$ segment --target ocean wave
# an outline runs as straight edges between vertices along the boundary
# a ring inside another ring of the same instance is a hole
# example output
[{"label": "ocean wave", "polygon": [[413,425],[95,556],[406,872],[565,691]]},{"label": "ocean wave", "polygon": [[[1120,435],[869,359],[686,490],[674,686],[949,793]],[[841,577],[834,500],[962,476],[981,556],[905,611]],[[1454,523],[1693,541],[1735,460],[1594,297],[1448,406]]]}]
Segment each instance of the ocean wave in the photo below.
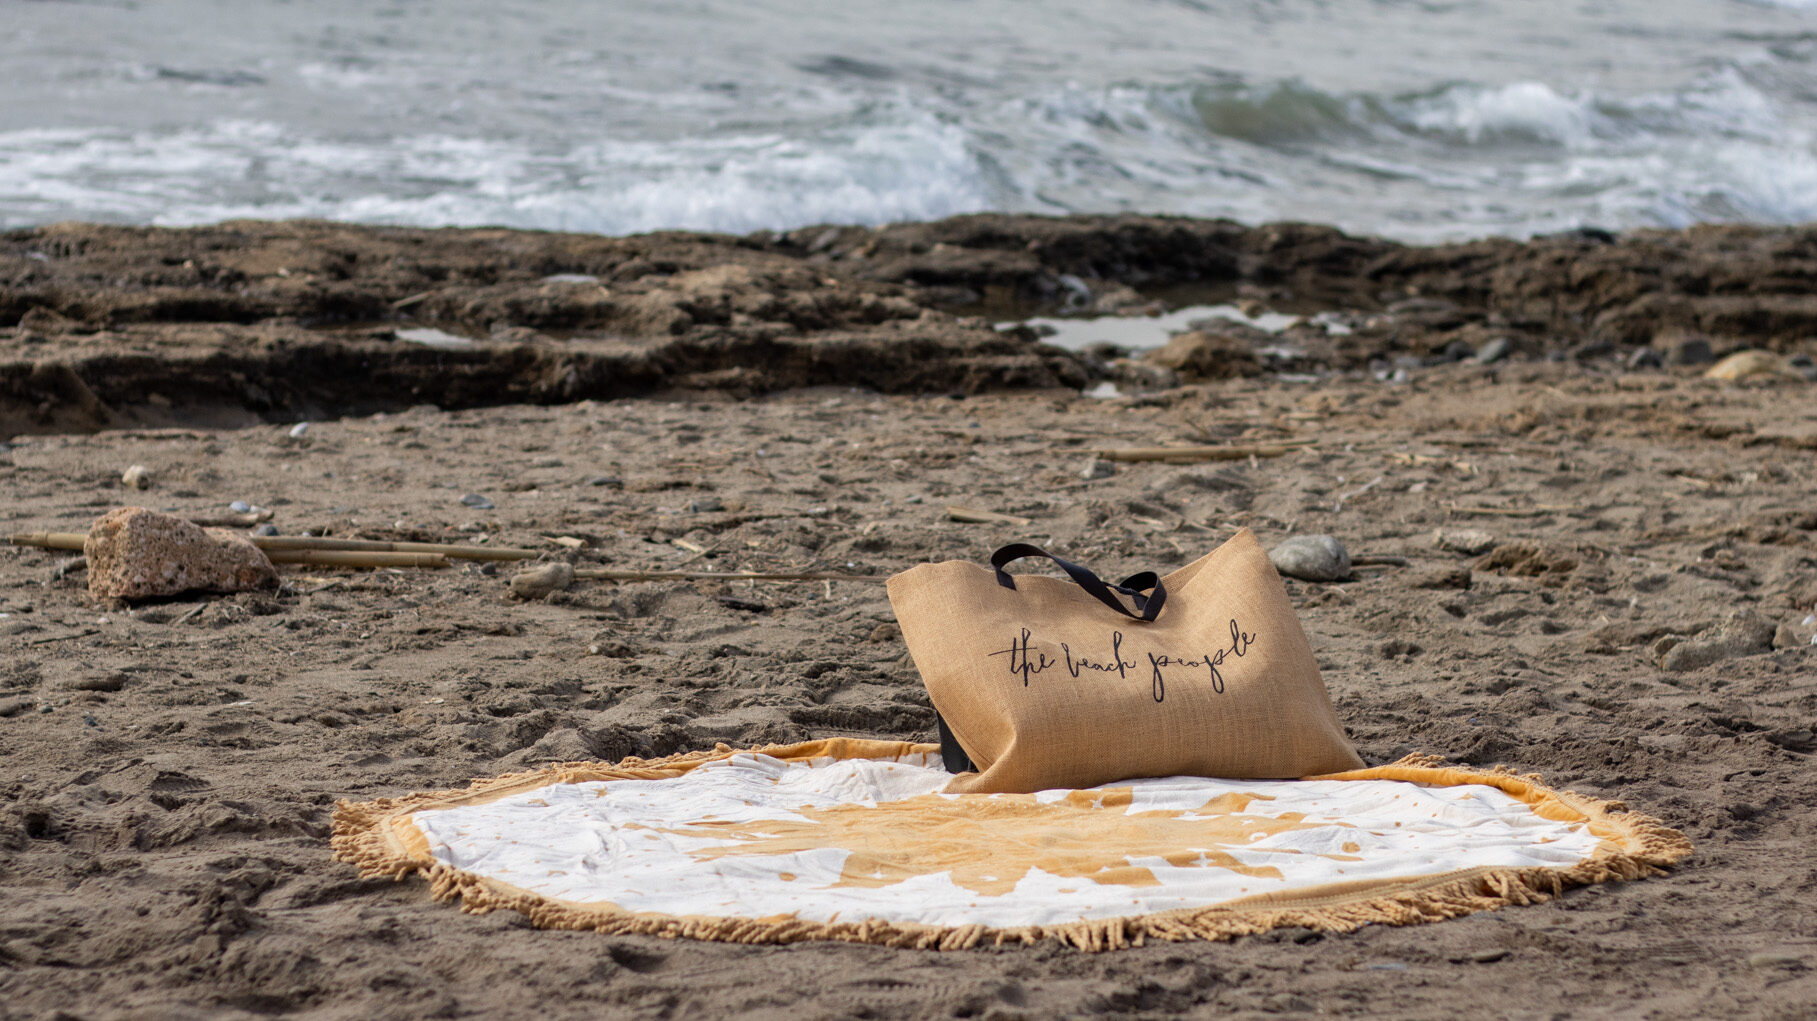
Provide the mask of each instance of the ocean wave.
[{"label": "ocean wave", "polygon": [[1543,145],[1565,149],[1586,149],[1623,141],[1642,144],[1663,139],[1740,133],[1759,134],[1784,129],[1787,120],[1771,99],[1736,66],[1716,70],[1673,92],[1623,95],[1557,88],[1545,82],[1528,80],[1492,85],[1465,82],[1449,83],[1421,92],[1386,95],[1366,93],[1327,93],[1293,80],[1259,85],[1221,84],[1192,90],[1192,103],[1207,132],[1264,146],[1346,142],[1431,142],[1454,148]]},{"label": "ocean wave", "polygon": [[891,116],[889,111],[801,136],[772,131],[673,141],[598,139],[558,149],[516,141],[436,135],[372,139],[296,137],[275,123],[229,121],[169,132],[45,129],[0,133],[0,226],[21,226],[75,215],[85,219],[182,225],[236,218],[318,217],[404,225],[488,224],[617,234],[671,228],[738,232],[822,222],[875,224],[894,220],[929,219],[990,208],[996,198],[962,128],[929,115]]},{"label": "ocean wave", "polygon": [[1773,68],[1716,67],[1675,91],[1631,94],[1560,88],[1534,80],[1491,85],[1461,81],[1403,94],[1330,93],[1297,81],[1076,89],[1013,105],[1011,115],[1030,154],[1017,167],[1030,205],[1073,212],[1104,208],[1093,186],[1111,179],[1129,208],[1245,219],[1308,219],[1414,240],[1436,240],[1491,233],[1532,234],[1589,224],[1615,227],[1678,226],[1703,220],[1803,221],[1817,216],[1817,191],[1812,191],[1813,136],[1802,116],[1756,80]]},{"label": "ocean wave", "polygon": [[1496,84],[1454,82],[1406,93],[1326,92],[1298,80],[1069,85],[987,102],[891,87],[856,100],[838,92],[813,92],[768,120],[705,120],[671,106],[674,128],[660,134],[622,119],[582,132],[474,136],[445,133],[337,135],[305,132],[275,120],[226,120],[162,131],[61,128],[0,132],[0,227],[71,218],[177,225],[244,217],[317,217],[419,226],[483,224],[618,234],[670,228],[742,232],[828,222],[872,224],[988,210],[1066,213],[1134,211],[1263,220],[1306,219],[1413,241],[1554,231],[1587,224],[1620,229],[1713,220],[1803,221],[1817,218],[1817,143],[1797,101],[1773,76],[1786,70],[1770,62],[1716,66],[1676,90],[1624,94],[1524,80]]}]

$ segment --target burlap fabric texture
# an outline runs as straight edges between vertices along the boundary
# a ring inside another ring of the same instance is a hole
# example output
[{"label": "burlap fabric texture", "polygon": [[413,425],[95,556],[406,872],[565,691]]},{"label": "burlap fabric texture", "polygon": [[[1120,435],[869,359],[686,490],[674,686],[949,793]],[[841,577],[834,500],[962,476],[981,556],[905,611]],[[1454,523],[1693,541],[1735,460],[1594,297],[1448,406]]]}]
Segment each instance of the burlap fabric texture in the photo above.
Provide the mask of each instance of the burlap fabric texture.
[{"label": "burlap fabric texture", "polygon": [[1128,778],[1180,775],[1284,779],[1362,768],[1362,764],[1336,718],[1310,646],[1278,575],[1253,534],[1244,528],[1217,550],[1160,579],[1166,597],[1152,621],[1139,619],[1143,597],[1121,591],[1138,616],[1117,612],[1072,580],[1020,573],[1006,583],[998,570],[963,561],[921,565],[890,578],[887,589],[909,651],[943,720],[977,770],[958,774],[946,790],[955,793],[1029,792],[1057,788],[1083,788]]}]

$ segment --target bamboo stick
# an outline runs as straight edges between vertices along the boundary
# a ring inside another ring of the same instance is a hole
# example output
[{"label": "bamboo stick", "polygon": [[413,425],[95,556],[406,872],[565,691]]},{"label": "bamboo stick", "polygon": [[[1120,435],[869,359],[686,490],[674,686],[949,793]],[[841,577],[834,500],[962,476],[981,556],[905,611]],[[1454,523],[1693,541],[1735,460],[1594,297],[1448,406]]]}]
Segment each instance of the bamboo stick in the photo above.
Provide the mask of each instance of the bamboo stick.
[{"label": "bamboo stick", "polygon": [[1317,439],[1303,439],[1241,445],[1113,448],[1092,449],[1088,452],[1099,458],[1111,461],[1142,462],[1158,461],[1180,463],[1214,460],[1239,460],[1251,457],[1276,457],[1317,444]]},{"label": "bamboo stick", "polygon": [[1031,519],[992,511],[975,509],[957,505],[948,505],[945,511],[951,520],[964,523],[993,523],[1026,526],[1032,524]]},{"label": "bamboo stick", "polygon": [[[467,545],[324,538],[300,536],[247,536],[251,541],[269,554],[276,551],[354,551],[378,553],[432,554],[461,559],[506,561],[532,559],[540,555],[538,551],[505,547],[491,548]],[[15,533],[10,538],[11,545],[53,549],[82,550],[87,536],[83,533]]]},{"label": "bamboo stick", "polygon": [[83,550],[86,535],[82,533],[69,533],[40,532],[36,533],[15,533],[10,536],[10,544],[17,546],[25,546],[49,549],[72,550]]},{"label": "bamboo stick", "polygon": [[625,581],[686,580],[725,580],[729,581],[752,580],[850,581],[887,582],[887,576],[846,574],[833,572],[725,572],[607,569],[580,568],[574,571],[574,578],[579,579]]},{"label": "bamboo stick", "polygon": [[351,550],[267,550],[267,556],[275,564],[291,564],[328,567],[379,568],[388,567],[443,568],[449,567],[449,560],[440,554]]}]

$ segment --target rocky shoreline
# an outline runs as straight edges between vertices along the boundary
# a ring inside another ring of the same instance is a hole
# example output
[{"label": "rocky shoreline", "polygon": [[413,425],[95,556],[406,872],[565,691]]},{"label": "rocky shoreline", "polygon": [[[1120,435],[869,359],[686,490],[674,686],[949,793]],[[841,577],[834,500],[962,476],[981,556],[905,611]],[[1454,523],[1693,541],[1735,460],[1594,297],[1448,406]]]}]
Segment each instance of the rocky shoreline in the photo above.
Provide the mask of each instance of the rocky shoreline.
[{"label": "rocky shoreline", "polygon": [[617,238],[490,229],[411,230],[315,222],[237,222],[185,230],[64,224],[0,234],[0,435],[202,423],[226,425],[395,410],[423,403],[452,408],[711,391],[738,396],[828,384],[892,393],[963,392],[1080,386],[1132,374],[1108,352],[1069,352],[1042,343],[1036,330],[999,329],[1003,322],[1038,314],[1126,313],[1217,299],[1271,310],[1336,314],[1289,329],[1290,359],[1259,357],[1253,337],[1217,337],[1186,378],[1416,366],[1469,358],[1569,358],[1587,363],[1699,361],[1744,347],[1808,358],[1817,348],[1817,228],[1707,227],[1616,236],[1589,230],[1519,242],[1495,239],[1425,248],[1349,236],[1328,227],[1131,216],[1051,218],[979,215],[877,228],[821,227],[740,237],[676,232]]}]

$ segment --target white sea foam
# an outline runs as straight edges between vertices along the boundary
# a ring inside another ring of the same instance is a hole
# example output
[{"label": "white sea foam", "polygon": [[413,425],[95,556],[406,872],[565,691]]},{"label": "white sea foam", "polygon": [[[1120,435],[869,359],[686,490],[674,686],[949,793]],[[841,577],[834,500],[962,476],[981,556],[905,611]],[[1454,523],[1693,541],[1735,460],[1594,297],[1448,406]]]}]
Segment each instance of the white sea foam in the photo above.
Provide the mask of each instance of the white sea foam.
[{"label": "white sea foam", "polygon": [[479,223],[611,233],[687,228],[740,232],[818,222],[865,223],[934,218],[991,207],[993,198],[961,128],[922,116],[846,127],[803,138],[767,132],[674,142],[596,140],[562,149],[532,147],[521,142],[433,135],[371,141],[291,137],[277,124],[228,121],[172,132],[42,129],[0,134],[0,223],[9,226],[61,218],[69,210],[89,219],[181,225],[244,217],[314,217],[412,225]]},{"label": "white sea foam", "polygon": [[1600,116],[1592,99],[1583,95],[1563,95],[1541,81],[1524,81],[1491,88],[1472,86],[1447,88],[1436,95],[1405,103],[1411,123],[1421,131],[1456,135],[1469,144],[1505,139],[1532,140],[1566,146],[1583,145],[1598,134]]}]

